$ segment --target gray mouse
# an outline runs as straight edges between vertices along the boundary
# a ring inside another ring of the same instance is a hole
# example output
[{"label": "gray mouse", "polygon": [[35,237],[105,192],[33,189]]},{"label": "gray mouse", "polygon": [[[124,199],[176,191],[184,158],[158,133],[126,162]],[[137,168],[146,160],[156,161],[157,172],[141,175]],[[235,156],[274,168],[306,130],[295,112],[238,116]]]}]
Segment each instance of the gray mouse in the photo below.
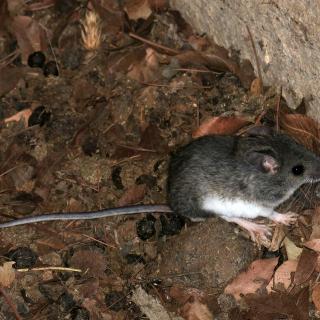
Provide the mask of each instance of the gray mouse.
[{"label": "gray mouse", "polygon": [[10,227],[25,224],[46,221],[63,220],[93,219],[121,215],[127,215],[152,212],[167,213],[173,211],[194,221],[199,221],[216,215],[230,222],[234,222],[247,230],[254,241],[257,237],[266,238],[270,231],[264,224],[258,224],[249,220],[259,216],[268,218],[276,222],[288,225],[295,222],[297,215],[292,213],[283,214],[277,213],[274,209],[292,195],[302,184],[320,181],[320,159],[301,145],[297,144],[292,138],[283,134],[278,134],[265,127],[252,129],[247,136],[205,136],[197,139],[179,149],[172,155],[169,166],[168,179],[168,202],[170,207],[163,205],[141,205],[107,209],[93,212],[45,214],[18,219],[0,224],[0,228]]},{"label": "gray mouse", "polygon": [[295,222],[297,215],[293,213],[281,214],[274,209],[286,200],[303,184],[316,182],[320,180],[320,158],[286,135],[276,133],[263,127],[252,130],[247,136],[205,136],[193,141],[180,149],[173,155],[169,166],[168,183],[168,191],[169,203],[173,211],[191,219],[197,221],[217,215],[226,220],[235,223],[247,230],[254,241],[258,237],[266,241],[269,230],[266,226],[249,220],[260,216],[269,218],[277,223],[288,225]]}]

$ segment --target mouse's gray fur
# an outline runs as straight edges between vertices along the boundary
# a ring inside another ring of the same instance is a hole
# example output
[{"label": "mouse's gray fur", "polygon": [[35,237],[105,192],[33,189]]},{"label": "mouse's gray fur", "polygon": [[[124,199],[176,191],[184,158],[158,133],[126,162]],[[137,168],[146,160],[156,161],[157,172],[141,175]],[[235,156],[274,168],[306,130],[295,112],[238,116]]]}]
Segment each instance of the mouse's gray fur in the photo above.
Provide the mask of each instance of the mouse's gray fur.
[{"label": "mouse's gray fur", "polygon": [[[180,149],[173,155],[169,166],[168,195],[169,204],[173,211],[194,220],[211,216],[215,213],[203,210],[201,202],[206,195],[213,195],[218,198],[227,200],[240,199],[273,209],[286,200],[304,183],[318,181],[320,177],[320,162],[319,158],[288,136],[281,134],[264,134],[262,135],[252,135],[240,137],[236,136],[205,136],[193,141]],[[304,165],[304,171],[302,175],[294,175],[291,170],[298,165]],[[271,160],[272,171],[263,166],[265,159]]]}]

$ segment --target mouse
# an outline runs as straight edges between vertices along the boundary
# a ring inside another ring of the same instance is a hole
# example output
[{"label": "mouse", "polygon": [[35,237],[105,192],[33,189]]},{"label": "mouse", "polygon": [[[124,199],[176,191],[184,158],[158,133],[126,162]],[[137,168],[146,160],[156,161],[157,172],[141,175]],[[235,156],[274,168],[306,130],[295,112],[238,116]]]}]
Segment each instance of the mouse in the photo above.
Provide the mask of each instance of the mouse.
[{"label": "mouse", "polygon": [[33,223],[57,220],[82,220],[142,213],[169,213],[174,212],[193,221],[202,221],[210,217],[218,216],[229,222],[235,223],[247,230],[254,242],[259,238],[265,242],[270,234],[270,229],[264,224],[257,223],[251,220],[260,217],[264,217],[281,224],[288,225],[295,223],[298,214],[290,213],[282,214],[277,212],[276,208],[287,199],[302,185],[306,183],[314,183],[320,181],[320,159],[289,136],[275,131],[265,126],[260,126],[248,131],[246,135],[240,136],[218,135],[211,135],[200,137],[177,149],[171,156],[169,163],[167,185],[167,195],[168,205],[136,205],[89,212],[52,213],[26,217],[1,223],[0,228],[4,228]]},{"label": "mouse", "polygon": [[276,211],[277,207],[286,200],[301,186],[306,183],[317,183],[320,179],[320,158],[286,134],[276,132],[270,128],[262,126],[255,128],[242,136],[210,135],[201,137],[178,149],[171,158],[168,175],[168,202],[173,211],[194,221],[200,221],[214,216],[218,216],[229,222],[235,223],[247,230],[254,242],[259,238],[266,242],[271,230],[265,224],[259,224],[251,220],[260,217],[267,218],[277,223],[287,225],[294,224],[298,216],[297,214],[290,212],[283,214]]}]

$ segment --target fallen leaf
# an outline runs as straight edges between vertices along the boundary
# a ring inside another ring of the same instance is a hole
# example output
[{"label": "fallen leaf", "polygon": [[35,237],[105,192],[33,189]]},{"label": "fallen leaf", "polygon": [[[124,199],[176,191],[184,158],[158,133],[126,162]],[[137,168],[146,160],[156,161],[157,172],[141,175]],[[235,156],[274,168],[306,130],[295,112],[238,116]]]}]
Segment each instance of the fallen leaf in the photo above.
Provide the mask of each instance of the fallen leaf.
[{"label": "fallen leaf", "polygon": [[314,239],[310,240],[302,244],[305,246],[305,247],[317,252],[320,253],[320,239]]},{"label": "fallen leaf", "polygon": [[224,293],[233,295],[236,300],[240,299],[241,295],[245,295],[251,293],[255,293],[259,289],[267,286],[274,272],[275,267],[278,262],[278,258],[272,258],[268,259],[260,259],[252,262],[247,271],[241,273],[225,288]]},{"label": "fallen leaf", "polygon": [[145,52],[145,54],[144,58],[139,61],[134,63],[129,67],[127,75],[132,79],[136,80],[140,82],[147,83],[156,80],[159,76],[159,66],[158,57],[156,51],[151,48],[147,48]]},{"label": "fallen leaf", "polygon": [[137,203],[137,202],[141,201],[144,197],[147,189],[145,184],[142,184],[138,185],[134,185],[127,189],[118,202],[118,206],[124,206]]},{"label": "fallen leaf", "polygon": [[19,68],[5,67],[1,69],[0,70],[1,75],[0,80],[0,97],[11,91],[11,90],[15,88],[19,81],[23,76],[25,72],[25,68]]},{"label": "fallen leaf", "polygon": [[289,260],[298,260],[301,254],[303,249],[299,247],[296,246],[294,242],[293,242],[287,237],[285,237],[283,241],[284,246],[285,246],[288,259]]},{"label": "fallen leaf", "polygon": [[29,109],[25,109],[21,111],[20,111],[14,115],[5,119],[4,120],[5,123],[12,122],[20,122],[22,119],[24,122],[25,127],[28,127],[28,123],[29,117],[30,117],[32,113],[32,109],[28,108]]},{"label": "fallen leaf", "polygon": [[71,257],[70,262],[70,266],[74,268],[79,268],[89,276],[95,277],[104,277],[105,275],[105,271],[107,267],[107,261],[104,255],[98,252],[93,251],[89,250],[79,250]]},{"label": "fallen leaf", "polygon": [[242,117],[231,116],[229,117],[220,116],[218,117],[214,117],[207,120],[202,123],[192,134],[193,138],[197,138],[203,136],[212,134],[221,135],[231,135],[236,133],[240,129],[246,125],[250,123],[250,121]]},{"label": "fallen leaf", "polygon": [[165,10],[168,9],[169,5],[169,1],[167,0],[148,0],[150,5],[151,9],[157,12],[160,12]]},{"label": "fallen leaf", "polygon": [[151,15],[152,11],[150,7],[149,0],[129,0],[131,1],[127,1],[124,7],[124,9],[126,12],[130,20],[136,20],[140,19],[140,18],[145,20]]},{"label": "fallen leaf", "polygon": [[213,320],[213,316],[206,305],[202,303],[199,300],[195,299],[191,302],[187,302],[181,309],[181,314],[185,320]]},{"label": "fallen leaf", "polygon": [[44,29],[40,27],[39,23],[31,17],[27,16],[17,16],[13,18],[11,23],[9,27],[17,39],[18,45],[21,51],[22,63],[26,64],[30,54],[36,51],[45,51],[47,46],[46,35]]},{"label": "fallen leaf", "polygon": [[273,277],[269,283],[267,287],[267,292],[277,291],[281,290],[286,289],[291,285],[293,279],[292,274],[296,272],[297,264],[298,266],[298,261],[294,260],[287,260],[277,268],[275,272]]},{"label": "fallen leaf", "polygon": [[6,287],[10,287],[10,286],[13,282],[15,279],[15,270],[12,266],[16,263],[12,261],[7,261],[9,262],[4,262],[3,266],[0,267],[0,282],[1,286]]},{"label": "fallen leaf", "polygon": [[145,149],[150,150],[161,153],[166,153],[168,148],[167,143],[163,137],[161,136],[161,132],[157,126],[155,125],[149,124],[145,129],[141,135],[141,139],[139,145],[141,147]]},{"label": "fallen leaf", "polygon": [[262,84],[259,78],[255,78],[252,82],[251,84],[250,91],[252,95],[257,96],[261,95],[263,87],[262,88]]},{"label": "fallen leaf", "polygon": [[320,207],[316,207],[313,211],[312,216],[312,232],[309,240],[315,239],[319,239],[320,237]]},{"label": "fallen leaf", "polygon": [[313,287],[312,292],[312,300],[317,310],[320,311],[320,283],[318,283]]},{"label": "fallen leaf", "polygon": [[302,284],[309,280],[311,276],[315,270],[315,267],[317,262],[318,254],[315,252],[311,250],[304,248],[299,259],[296,271],[294,277],[294,284],[297,286]]},{"label": "fallen leaf", "polygon": [[320,136],[319,132],[319,125],[316,121],[309,117],[305,115],[297,114],[286,114],[282,112],[279,117],[280,127],[297,141],[305,146],[310,150],[316,153],[319,153],[320,140],[319,137]]},{"label": "fallen leaf", "polygon": [[273,292],[267,295],[254,295],[252,294],[244,297],[245,302],[248,307],[248,312],[245,313],[245,317],[240,319],[261,320],[268,320],[283,319],[284,316],[285,319],[300,320],[308,320],[309,318],[308,305],[309,307],[308,298],[308,286],[294,295],[286,292]]}]

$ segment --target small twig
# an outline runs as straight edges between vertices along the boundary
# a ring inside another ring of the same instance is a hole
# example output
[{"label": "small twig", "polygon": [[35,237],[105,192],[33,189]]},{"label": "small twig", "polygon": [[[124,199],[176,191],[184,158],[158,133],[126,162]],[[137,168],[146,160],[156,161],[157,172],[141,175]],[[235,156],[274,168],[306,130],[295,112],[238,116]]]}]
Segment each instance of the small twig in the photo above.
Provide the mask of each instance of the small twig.
[{"label": "small twig", "polygon": [[11,298],[7,295],[3,288],[0,287],[0,292],[4,298],[11,310],[14,314],[15,318],[18,320],[22,320],[22,318],[18,313],[16,307],[13,302]]},{"label": "small twig", "polygon": [[43,267],[29,268],[25,268],[15,269],[19,272],[39,271],[45,271],[49,270],[58,271],[77,272],[80,273],[83,271],[80,269],[71,268],[63,267],[55,267],[51,266],[49,267]]},{"label": "small twig", "polygon": [[163,50],[169,53],[169,54],[176,55],[180,53],[178,50],[175,50],[170,48],[156,43],[139,36],[131,32],[130,31],[129,36],[133,38],[149,45],[153,47],[155,47]]},{"label": "small twig", "polygon": [[247,24],[246,26],[249,36],[253,50],[256,62],[257,69],[258,73],[258,77],[261,85],[261,93],[263,93],[263,83],[261,70],[259,61],[255,44],[250,30]]},{"label": "small twig", "polygon": [[190,72],[205,73],[218,74],[222,74],[222,72],[213,71],[209,70],[200,69],[190,68],[174,68],[171,70],[179,71]]},{"label": "small twig", "polygon": [[21,165],[17,165],[9,169],[2,173],[0,173],[0,178],[1,178],[6,175],[12,171],[13,171],[18,168],[20,167],[27,166],[26,164],[19,164]]},{"label": "small twig", "polygon": [[131,150],[144,152],[157,153],[157,151],[156,150],[143,148],[131,146],[121,144],[117,144],[118,146]]},{"label": "small twig", "polygon": [[117,166],[126,162],[134,160],[141,158],[141,154],[137,154],[139,155],[135,155],[121,160],[116,162],[115,163],[110,166],[112,167]]},{"label": "small twig", "polygon": [[103,241],[97,239],[88,235],[84,234],[81,235],[89,239],[101,244],[114,249],[117,249],[117,247],[109,244]]},{"label": "small twig", "polygon": [[277,98],[276,107],[276,132],[279,132],[280,128],[279,124],[280,110],[280,106],[282,94],[282,87],[280,87],[280,91]]}]

